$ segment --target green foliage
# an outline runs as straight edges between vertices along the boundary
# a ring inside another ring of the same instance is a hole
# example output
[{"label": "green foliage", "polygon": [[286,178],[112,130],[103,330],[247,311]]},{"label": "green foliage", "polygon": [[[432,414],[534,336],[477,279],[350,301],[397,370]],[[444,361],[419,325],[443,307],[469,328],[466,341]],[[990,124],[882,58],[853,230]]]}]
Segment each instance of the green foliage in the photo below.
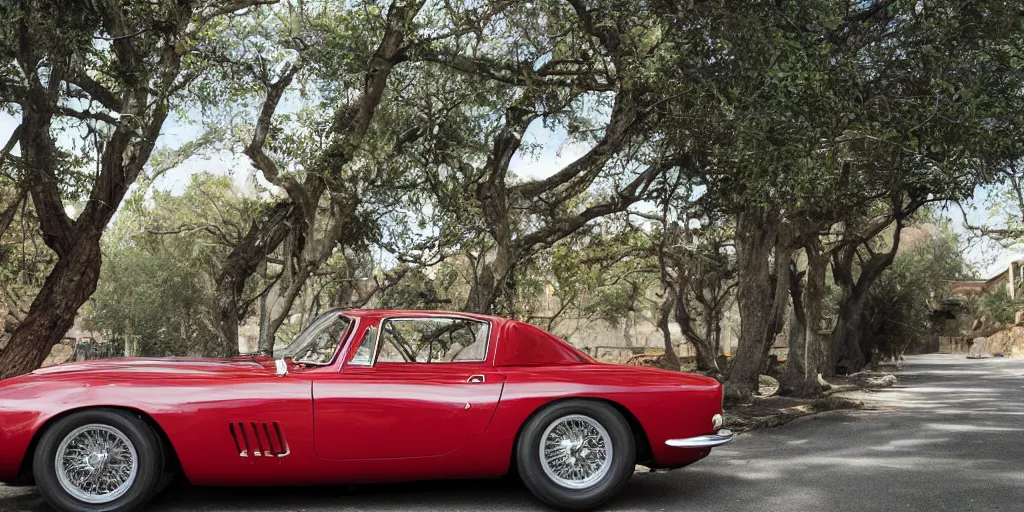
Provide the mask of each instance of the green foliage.
[{"label": "green foliage", "polygon": [[457,296],[456,291],[452,289],[458,279],[458,270],[451,264],[441,264],[430,271],[423,269],[414,269],[397,284],[381,293],[377,298],[377,303],[381,308],[408,309],[450,309]]},{"label": "green foliage", "polygon": [[103,333],[105,337],[134,346],[138,356],[201,355],[218,340],[212,323],[214,302],[213,283],[215,267],[239,232],[247,211],[247,201],[239,196],[230,179],[201,173],[193,176],[190,183],[181,195],[155,190],[148,194],[143,190],[128,200],[104,240],[104,264],[98,288],[85,312],[87,326]]},{"label": "green foliage", "polygon": [[602,320],[613,326],[619,326],[631,312],[649,314],[657,305],[650,295],[656,287],[658,276],[650,235],[617,217],[596,223],[592,229],[561,241],[544,259],[549,263],[544,272],[544,281],[558,301],[559,307],[542,327],[549,327],[564,317]]},{"label": "green foliage", "polygon": [[[26,25],[42,69],[65,63],[121,96],[136,75],[168,88],[170,98],[142,102],[169,106],[182,122],[196,124],[200,135],[173,150],[160,151],[150,160],[150,177],[123,206],[103,243],[105,261],[99,287],[87,313],[90,323],[114,338],[143,339],[142,354],[194,353],[215,342],[215,281],[229,254],[269,206],[310,193],[308,225],[294,219],[292,245],[265,250],[239,304],[243,321],[252,317],[267,289],[305,271],[296,309],[301,319],[329,304],[405,308],[481,308],[529,319],[550,328],[568,315],[620,325],[631,311],[653,315],[662,297],[655,292],[677,286],[708,341],[736,282],[733,216],[759,208],[781,224],[798,224],[832,250],[837,227],[852,239],[876,217],[896,217],[892,204],[968,197],[979,183],[999,181],[992,216],[1005,220],[1005,232],[1020,232],[1020,175],[1014,167],[1022,118],[1020,6],[998,0],[909,2],[751,1],[740,8],[725,2],[639,2],[632,0],[429,2],[413,16],[396,58],[384,63],[377,53],[390,28],[391,2],[283,1],[208,18],[219,2],[206,2],[182,21],[174,2],[120,2],[129,25],[145,29],[120,41],[139,45],[139,70],[120,62],[99,12],[28,1],[5,4],[1,12],[0,108],[17,115],[25,83],[35,80],[18,65],[19,31]],[[964,267],[947,226],[926,243],[904,251],[872,289],[869,322],[880,347],[891,351],[926,333],[931,294]],[[278,172],[258,171],[282,187],[243,195],[226,179],[197,174],[181,196],[147,189],[160,174],[215,152],[246,160],[270,90],[293,72],[259,145]],[[61,198],[85,205],[99,146],[119,120],[79,119],[63,114],[50,126]],[[51,266],[30,207],[17,218],[28,226],[3,233],[0,274],[8,290],[34,288]],[[541,154],[537,133],[586,153],[545,187],[545,176],[516,175],[510,162]],[[183,59],[181,76],[150,77],[148,67],[162,63],[162,27],[180,22],[191,27],[173,40]],[[26,174],[25,164],[11,157],[3,162],[3,206],[14,200]],[[369,75],[392,65],[378,103],[362,112]],[[75,109],[92,94],[66,83]],[[359,111],[371,118],[364,130],[351,130]],[[288,339],[301,325],[287,320],[279,338]],[[870,237],[861,250],[876,253],[882,237]],[[493,293],[471,307],[469,298],[475,289]]]},{"label": "green foliage", "polygon": [[864,326],[870,330],[869,337],[875,348],[884,356],[902,353],[905,348],[929,335],[938,334],[930,319],[938,300],[943,292],[948,281],[962,279],[965,275],[965,264],[958,237],[953,233],[948,221],[933,218],[928,222],[921,222],[904,232],[910,234],[907,245],[914,244],[898,253],[891,267],[876,280],[871,288],[866,309],[868,323]]},{"label": "green foliage", "polygon": [[977,314],[979,318],[983,316],[987,317],[989,323],[994,324],[998,326],[1012,324],[1016,322],[1016,313],[1024,308],[1024,300],[1020,299],[1011,299],[1006,288],[1001,286],[996,289],[982,295],[978,301]]},{"label": "green foliage", "polygon": [[1010,164],[1021,151],[1010,143],[1022,119],[1021,66],[1014,65],[1022,35],[1016,8],[1002,1],[975,2],[966,7],[959,1],[897,2],[878,12],[872,10],[876,2],[864,2],[853,8],[842,2],[758,2],[739,10],[728,4],[693,3],[670,13],[676,21],[668,39],[678,50],[678,63],[661,71],[674,83],[692,88],[665,106],[674,122],[665,128],[670,141],[690,150],[706,164],[697,171],[709,188],[706,201],[726,213],[758,206],[785,210],[790,217],[804,212],[823,221],[840,220],[861,212],[876,199],[904,196],[962,198]]},{"label": "green foliage", "polygon": [[112,340],[138,344],[137,355],[152,356],[182,356],[200,353],[203,346],[214,342],[216,335],[203,320],[209,318],[209,293],[196,278],[198,270],[190,248],[171,241],[143,247],[132,246],[108,251],[99,287],[93,298],[88,314],[88,325]]}]

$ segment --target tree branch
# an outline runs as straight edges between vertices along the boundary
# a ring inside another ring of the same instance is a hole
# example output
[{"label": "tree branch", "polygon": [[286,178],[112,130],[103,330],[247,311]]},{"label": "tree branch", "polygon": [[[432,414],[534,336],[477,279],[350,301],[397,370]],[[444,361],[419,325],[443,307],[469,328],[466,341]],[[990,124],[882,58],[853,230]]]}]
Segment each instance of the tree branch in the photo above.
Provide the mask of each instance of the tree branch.
[{"label": "tree branch", "polygon": [[689,161],[689,154],[655,165],[650,166],[643,172],[638,175],[623,189],[614,193],[608,201],[588,207],[577,215],[569,218],[560,218],[550,220],[545,228],[541,229],[522,238],[517,242],[521,248],[529,248],[539,245],[548,245],[571,234],[581,228],[594,219],[627,210],[631,205],[645,197],[647,188],[654,182],[657,177],[675,167],[686,165]]},{"label": "tree branch", "polygon": [[896,4],[897,0],[874,0],[867,8],[847,15],[843,21],[856,23],[866,21],[891,6]]},{"label": "tree branch", "polygon": [[102,112],[82,111],[75,110],[67,107],[57,107],[57,114],[82,120],[89,120],[102,121],[111,125],[117,125],[119,120],[110,115]]},{"label": "tree branch", "polygon": [[546,179],[526,182],[512,188],[520,197],[535,197],[574,180],[577,182],[570,194],[574,195],[584,188],[590,185],[613,155],[627,143],[632,128],[639,119],[640,115],[632,91],[627,90],[617,93],[611,116],[600,141],[588,152]]},{"label": "tree branch", "polygon": [[7,158],[13,150],[14,146],[20,142],[22,130],[22,125],[19,124],[14,130],[6,143],[0,151],[0,167],[2,167]]},{"label": "tree branch", "polygon": [[442,52],[425,51],[413,58],[420,61],[436,63],[465,74],[484,78],[510,86],[551,88],[556,87],[565,88],[572,87],[595,92],[606,92],[615,90],[614,84],[607,82],[602,83],[596,80],[591,70],[574,70],[570,71],[549,69],[550,61],[542,69],[534,71],[532,62],[516,63],[509,61],[499,61],[480,57],[470,58],[459,54],[452,55]]},{"label": "tree branch", "polygon": [[289,87],[300,68],[300,65],[291,65],[277,81],[267,84],[266,96],[262,105],[255,127],[252,139],[243,152],[249,157],[255,168],[261,171],[269,182],[284,189],[288,194],[302,209],[307,222],[311,222],[315,214],[316,202],[312,200],[307,190],[296,180],[290,176],[282,176],[274,160],[266,153],[265,148],[274,115],[285,90]]}]

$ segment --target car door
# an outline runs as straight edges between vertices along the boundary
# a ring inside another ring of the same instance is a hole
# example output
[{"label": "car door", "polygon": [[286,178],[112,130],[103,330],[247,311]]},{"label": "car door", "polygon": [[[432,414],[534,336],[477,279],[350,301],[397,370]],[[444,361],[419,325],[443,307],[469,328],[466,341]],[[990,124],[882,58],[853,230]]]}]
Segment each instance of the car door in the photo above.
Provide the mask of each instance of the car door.
[{"label": "car door", "polygon": [[488,364],[488,352],[493,345],[490,325],[476,320],[453,317],[423,317],[419,318],[385,318],[375,325],[367,326],[339,374],[319,377],[313,383],[315,450],[318,457],[337,460],[359,460],[440,457],[456,451],[467,435],[482,434],[487,428],[501,395],[505,378]]}]

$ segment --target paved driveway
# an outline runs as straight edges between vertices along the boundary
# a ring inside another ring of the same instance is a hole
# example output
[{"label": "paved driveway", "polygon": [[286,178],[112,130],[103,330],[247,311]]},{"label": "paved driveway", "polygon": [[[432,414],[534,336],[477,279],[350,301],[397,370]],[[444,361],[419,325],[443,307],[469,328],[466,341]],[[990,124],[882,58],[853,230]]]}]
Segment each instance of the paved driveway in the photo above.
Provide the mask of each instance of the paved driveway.
[{"label": "paved driveway", "polygon": [[[695,465],[675,472],[637,474],[607,510],[823,511],[913,511],[1024,510],[1024,359],[965,360],[962,356],[912,356],[897,388],[862,395],[879,410],[829,413],[799,420],[781,427],[738,436],[736,440]],[[174,488],[150,507],[153,512],[231,511],[421,510],[426,511],[541,510],[520,486],[501,482],[445,482],[385,486],[247,490]],[[46,510],[34,489],[0,488],[0,510]]]}]

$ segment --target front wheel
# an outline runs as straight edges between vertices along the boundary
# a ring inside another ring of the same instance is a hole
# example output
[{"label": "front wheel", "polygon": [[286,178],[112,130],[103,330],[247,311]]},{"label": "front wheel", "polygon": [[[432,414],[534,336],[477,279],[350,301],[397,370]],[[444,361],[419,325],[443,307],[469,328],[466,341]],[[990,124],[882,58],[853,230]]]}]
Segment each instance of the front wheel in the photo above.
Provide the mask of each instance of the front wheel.
[{"label": "front wheel", "polygon": [[160,441],[153,429],[138,417],[120,410],[98,409],[75,413],[57,421],[43,433],[33,459],[33,471],[37,487],[48,503],[56,510],[67,512],[124,512],[140,509],[156,491],[162,476],[163,463]]},{"label": "front wheel", "polygon": [[622,490],[634,471],[635,455],[635,443],[631,429],[621,414],[608,404],[587,400],[569,400],[554,404],[542,410],[528,421],[521,434],[517,448],[517,463],[521,477],[530,491],[542,501],[558,509],[575,511],[595,509]]}]

